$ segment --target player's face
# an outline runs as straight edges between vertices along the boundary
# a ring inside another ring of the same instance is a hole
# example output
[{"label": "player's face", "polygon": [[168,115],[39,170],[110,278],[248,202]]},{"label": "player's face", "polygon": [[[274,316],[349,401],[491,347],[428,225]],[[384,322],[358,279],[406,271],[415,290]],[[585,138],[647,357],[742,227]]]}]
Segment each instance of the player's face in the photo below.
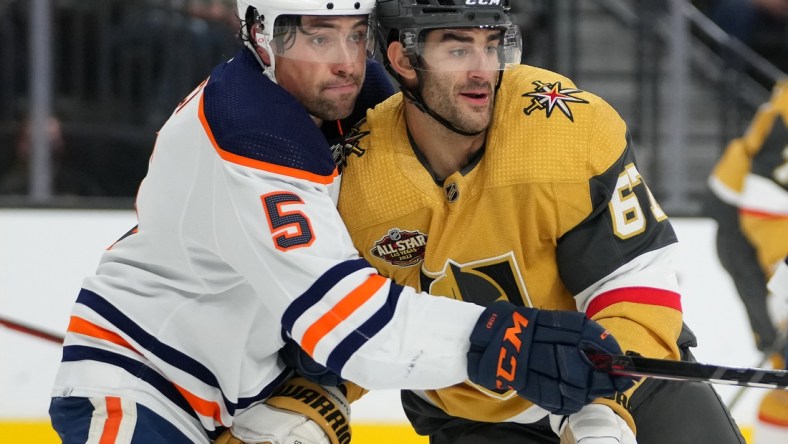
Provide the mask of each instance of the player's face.
[{"label": "player's face", "polygon": [[324,120],[334,120],[346,117],[351,114],[365,76],[368,21],[366,16],[302,16],[302,25],[295,34],[293,41],[282,54],[276,56],[276,77],[279,84],[297,98],[306,108],[310,114]]},{"label": "player's face", "polygon": [[423,85],[422,94],[427,105],[458,128],[471,132],[477,132],[486,129],[490,124],[494,103],[494,88],[500,72],[496,47],[500,44],[500,31],[485,29],[447,29],[432,31],[427,36],[422,55],[425,65],[422,77]]}]

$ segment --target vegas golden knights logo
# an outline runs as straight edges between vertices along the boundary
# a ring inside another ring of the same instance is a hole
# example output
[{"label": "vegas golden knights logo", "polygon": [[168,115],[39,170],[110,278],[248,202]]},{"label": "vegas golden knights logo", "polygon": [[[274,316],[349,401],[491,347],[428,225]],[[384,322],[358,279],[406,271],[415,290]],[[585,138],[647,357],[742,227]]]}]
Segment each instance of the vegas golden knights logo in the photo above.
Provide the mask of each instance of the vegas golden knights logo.
[{"label": "vegas golden knights logo", "polygon": [[537,88],[532,92],[523,94],[522,97],[531,97],[531,104],[523,110],[526,115],[530,115],[537,110],[545,110],[547,118],[550,118],[554,110],[559,109],[570,121],[574,122],[574,116],[568,104],[569,103],[587,104],[589,102],[573,95],[585,92],[575,88],[562,88],[561,82],[548,83],[536,81],[532,83]]},{"label": "vegas golden knights logo", "polygon": [[[500,256],[461,264],[451,260],[447,260],[443,270],[432,272],[423,267],[420,271],[421,289],[435,295],[439,295],[487,306],[498,300],[507,300],[517,305],[533,307],[527,292],[513,253],[509,253]],[[467,382],[492,399],[505,400],[518,396],[515,390],[508,390],[507,384],[501,384],[498,390],[491,390],[470,382]]]},{"label": "vegas golden knights logo", "polygon": [[487,306],[498,300],[507,300],[519,306],[532,306],[522,277],[512,252],[501,256],[462,264],[449,260],[444,264],[444,269],[436,272],[429,271],[422,267],[421,272],[421,289],[435,295],[439,295]]}]

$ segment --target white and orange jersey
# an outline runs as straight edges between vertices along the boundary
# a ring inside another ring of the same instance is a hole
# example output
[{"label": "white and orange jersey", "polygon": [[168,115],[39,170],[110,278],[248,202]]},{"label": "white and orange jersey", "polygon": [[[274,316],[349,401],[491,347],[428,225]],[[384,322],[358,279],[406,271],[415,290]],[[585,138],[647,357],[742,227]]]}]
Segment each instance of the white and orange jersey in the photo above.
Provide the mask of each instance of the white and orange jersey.
[{"label": "white and orange jersey", "polygon": [[250,53],[245,49],[232,60],[216,68],[209,79],[183,102],[159,132],[147,175],[140,188],[137,201],[138,226],[106,251],[95,274],[85,279],[72,313],[53,396],[116,396],[137,401],[172,422],[195,442],[207,442],[219,426],[231,426],[236,413],[267,397],[289,373],[277,354],[288,334],[318,361],[367,388],[439,388],[467,379],[466,361],[470,332],[484,308],[443,298],[421,297],[415,290],[392,284],[358,256],[335,206],[339,175],[325,138],[296,99],[266,78]]}]

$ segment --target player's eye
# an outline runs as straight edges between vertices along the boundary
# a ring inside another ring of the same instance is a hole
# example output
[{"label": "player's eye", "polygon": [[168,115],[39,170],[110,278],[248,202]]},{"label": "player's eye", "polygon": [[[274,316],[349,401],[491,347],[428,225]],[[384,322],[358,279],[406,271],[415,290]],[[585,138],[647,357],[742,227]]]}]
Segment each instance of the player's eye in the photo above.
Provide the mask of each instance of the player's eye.
[{"label": "player's eye", "polygon": [[310,38],[310,42],[318,46],[323,46],[327,43],[328,39],[326,37],[318,35],[319,36],[314,36]]},{"label": "player's eye", "polygon": [[367,32],[363,31],[359,31],[359,32],[353,34],[347,39],[352,43],[366,43],[368,39],[368,37]]}]

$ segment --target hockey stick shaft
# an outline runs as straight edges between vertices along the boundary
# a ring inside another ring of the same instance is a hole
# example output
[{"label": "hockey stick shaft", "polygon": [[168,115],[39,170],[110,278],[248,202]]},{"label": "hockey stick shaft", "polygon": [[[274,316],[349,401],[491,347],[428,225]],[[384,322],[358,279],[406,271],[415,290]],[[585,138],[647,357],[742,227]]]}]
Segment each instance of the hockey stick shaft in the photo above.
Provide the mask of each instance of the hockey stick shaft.
[{"label": "hockey stick shaft", "polygon": [[2,317],[0,317],[0,325],[4,326],[9,329],[30,335],[44,340],[62,345],[64,337],[53,333],[47,332],[39,328],[28,325]]},{"label": "hockey stick shaft", "polygon": [[[758,367],[762,367],[767,364],[767,363],[774,354],[784,350],[786,346],[786,336],[787,332],[782,331],[778,333],[778,338],[773,344],[762,351],[762,356],[755,366]],[[741,399],[743,396],[747,386],[740,386],[727,404],[728,408],[731,412]]]},{"label": "hockey stick shaft", "polygon": [[734,367],[706,364],[694,362],[655,359],[642,357],[634,354],[620,355],[612,355],[595,351],[585,351],[590,360],[599,369],[617,375],[685,381],[693,381],[720,384],[767,388],[788,388],[788,371],[757,368],[750,368]]}]

